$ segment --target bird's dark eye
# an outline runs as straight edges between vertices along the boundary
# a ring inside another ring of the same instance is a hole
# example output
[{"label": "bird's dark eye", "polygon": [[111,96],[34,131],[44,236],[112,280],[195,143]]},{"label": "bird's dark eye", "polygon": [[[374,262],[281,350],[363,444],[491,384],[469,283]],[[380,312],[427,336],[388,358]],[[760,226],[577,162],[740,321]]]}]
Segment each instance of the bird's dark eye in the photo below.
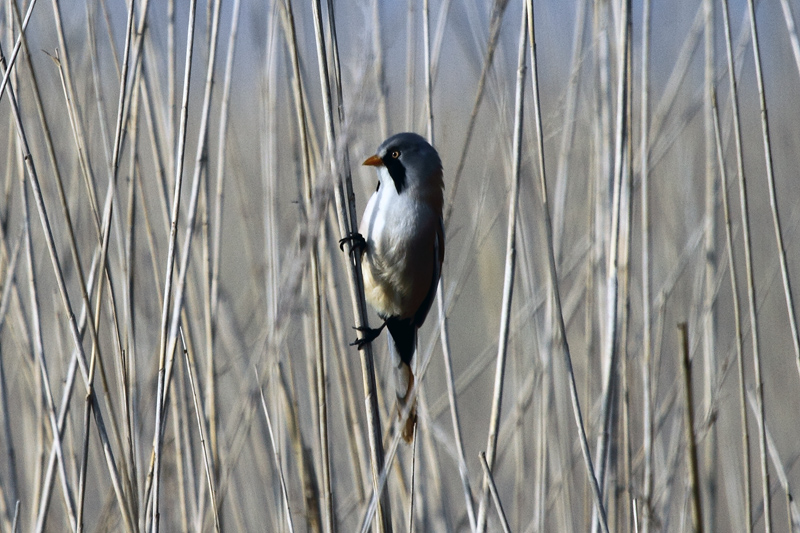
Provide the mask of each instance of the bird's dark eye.
[{"label": "bird's dark eye", "polygon": [[400,151],[398,150],[393,150],[391,153],[391,157],[395,159],[399,158],[400,156]]}]

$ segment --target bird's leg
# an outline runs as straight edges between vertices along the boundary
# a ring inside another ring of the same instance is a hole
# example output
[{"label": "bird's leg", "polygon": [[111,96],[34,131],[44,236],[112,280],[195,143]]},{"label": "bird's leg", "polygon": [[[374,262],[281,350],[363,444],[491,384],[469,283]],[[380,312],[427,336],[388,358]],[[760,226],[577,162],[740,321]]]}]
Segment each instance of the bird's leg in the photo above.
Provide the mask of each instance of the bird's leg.
[{"label": "bird's leg", "polygon": [[352,254],[354,250],[358,249],[363,252],[366,246],[366,242],[364,238],[360,233],[356,232],[351,232],[346,236],[339,240],[339,244],[340,250],[344,251],[344,245],[349,242],[351,244],[350,253]]},{"label": "bird's leg", "polygon": [[357,331],[361,332],[363,336],[350,343],[351,346],[356,346],[359,350],[363,348],[363,346],[371,342],[380,335],[381,331],[386,327],[386,322],[385,320],[379,328],[371,328],[367,326],[354,327]]}]

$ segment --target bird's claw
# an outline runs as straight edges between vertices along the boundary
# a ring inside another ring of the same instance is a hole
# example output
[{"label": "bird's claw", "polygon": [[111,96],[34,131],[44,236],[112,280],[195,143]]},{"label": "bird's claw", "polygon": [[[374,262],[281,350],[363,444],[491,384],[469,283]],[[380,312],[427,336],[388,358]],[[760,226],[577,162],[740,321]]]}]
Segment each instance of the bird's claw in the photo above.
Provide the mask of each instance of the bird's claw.
[{"label": "bird's claw", "polygon": [[363,251],[366,246],[366,242],[364,238],[360,233],[356,232],[351,232],[346,236],[339,240],[339,246],[341,251],[344,251],[344,245],[349,242],[351,245],[351,253],[357,249],[363,252]]},{"label": "bird's claw", "polygon": [[350,343],[351,346],[356,346],[360,351],[365,345],[370,343],[379,336],[385,325],[385,324],[378,328],[371,328],[367,326],[356,326],[352,328],[362,333],[363,336]]}]

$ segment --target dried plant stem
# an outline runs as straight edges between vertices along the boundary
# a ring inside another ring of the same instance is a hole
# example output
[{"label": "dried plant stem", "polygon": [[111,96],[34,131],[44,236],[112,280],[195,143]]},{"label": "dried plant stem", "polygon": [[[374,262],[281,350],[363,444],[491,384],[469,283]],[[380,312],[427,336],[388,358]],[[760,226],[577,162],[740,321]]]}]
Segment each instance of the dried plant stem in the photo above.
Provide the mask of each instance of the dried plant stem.
[{"label": "dried plant stem", "polygon": [[463,489],[470,529],[473,533],[476,528],[476,520],[474,507],[462,437],[462,430],[459,418],[456,399],[456,389],[452,364],[446,314],[444,303],[443,279],[441,276],[437,288],[437,303],[440,319],[440,329],[441,343],[446,375],[446,379],[449,403],[454,436],[458,457],[458,467]]},{"label": "dried plant stem", "polygon": [[[628,133],[626,116],[627,112],[628,44],[630,37],[630,2],[626,1],[623,6],[622,19],[620,25],[619,52],[617,90],[614,163],[610,234],[608,238],[609,245],[606,280],[606,313],[605,324],[606,328],[601,356],[602,365],[601,418],[594,465],[597,465],[597,480],[601,493],[605,495],[606,466],[611,442],[613,402],[617,387],[618,364],[620,357],[619,352],[625,348],[619,342],[619,315],[620,227],[622,223],[622,204],[630,205],[628,199],[631,192],[623,175],[626,166],[624,162],[626,150]],[[592,511],[596,518],[597,509]],[[597,520],[593,518],[595,525]]]},{"label": "dried plant stem", "polygon": [[[217,157],[216,182],[214,211],[212,223],[213,233],[211,246],[212,250],[210,289],[210,314],[208,318],[206,347],[208,360],[207,361],[206,378],[209,425],[209,438],[213,457],[219,458],[217,431],[217,403],[214,342],[216,335],[216,326],[219,303],[219,287],[222,227],[222,212],[226,171],[226,152],[230,96],[233,66],[236,48],[241,0],[235,0],[233,7],[226,59],[220,111]],[[215,462],[219,469],[219,460]]]},{"label": "dried plant stem", "polygon": [[[21,29],[11,53],[7,61],[6,70],[0,84],[0,98],[4,94],[12,72],[15,65],[15,62],[24,39],[24,34],[36,3],[36,0],[31,0],[24,19],[21,25]],[[15,3],[14,5],[15,9],[17,7]]]},{"label": "dried plant stem", "polygon": [[[325,285],[328,294],[325,300],[326,310],[330,323],[330,334],[335,340],[332,360],[344,399],[342,408],[346,427],[351,428],[348,432],[348,446],[353,472],[353,481],[356,501],[363,502],[364,496],[364,487],[368,485],[369,454],[366,450],[362,430],[358,420],[358,408],[354,393],[355,389],[349,364],[345,356],[347,344],[342,335],[347,330],[342,314],[341,306],[337,304],[337,294],[334,294],[335,281],[332,268],[326,268],[327,278]],[[326,229],[330,230],[332,226],[328,225]]]},{"label": "dried plant stem", "polygon": [[[68,207],[60,174],[56,160],[52,137],[46,121],[36,78],[31,65],[30,54],[25,54],[26,62],[29,68],[34,89],[31,91],[45,135],[45,141],[49,158],[54,171],[55,182],[66,223],[67,233],[67,238],[75,265],[84,305],[84,310],[88,309],[90,300],[81,265],[71,218]],[[49,498],[49,489],[54,471],[49,466],[44,481],[44,486],[48,488],[44,497],[41,501],[40,511],[46,509]],[[120,444],[115,412],[111,409],[109,413],[112,427],[112,434],[116,443]],[[96,321],[89,319],[93,351],[97,349]],[[97,223],[97,219],[93,218],[94,226],[100,239],[102,240],[103,231]],[[59,67],[59,72],[62,76],[62,84],[64,81],[64,66],[61,61],[55,60]],[[105,395],[109,394],[104,372],[101,372]],[[123,461],[121,465],[123,477],[127,482],[126,469]],[[25,39],[23,35],[20,42],[24,50],[27,50]],[[68,97],[68,109],[73,117],[72,106]],[[108,194],[106,208],[110,207],[111,194]],[[14,15],[19,20],[19,14],[15,3]],[[59,445],[52,451],[60,453]],[[55,456],[51,454],[51,465]],[[72,389],[70,385],[65,393]],[[43,515],[39,515],[39,520],[43,519]],[[114,306],[112,293],[112,307]]]},{"label": "dried plant stem", "polygon": [[[515,91],[514,126],[512,133],[512,152],[511,189],[509,195],[509,201],[503,295],[501,306],[500,326],[492,402],[486,451],[486,460],[489,470],[493,469],[495,459],[505,374],[505,366],[507,353],[516,261],[516,246],[517,212],[521,174],[520,170],[522,143],[524,94],[526,67],[526,48],[528,33],[528,26],[526,15],[528,7],[527,3],[523,3],[518,48],[517,75]],[[481,533],[485,530],[487,518],[488,476],[484,475],[482,486],[479,495],[479,507],[476,530]]]},{"label": "dried plant stem", "polygon": [[576,97],[578,89],[578,83],[582,66],[582,47],[587,7],[588,3],[580,3],[577,7],[573,36],[572,51],[570,62],[571,67],[569,83],[565,97],[563,120],[563,129],[561,133],[560,143],[556,168],[556,186],[554,192],[554,205],[553,222],[554,234],[559,240],[555,242],[557,264],[561,263],[562,251],[561,240],[564,236],[567,194],[569,179],[569,163],[575,137],[576,115]]},{"label": "dried plant stem", "polygon": [[[53,433],[53,448],[58,458],[59,474],[64,502],[67,512],[70,525],[74,531],[79,523],[76,513],[73,494],[69,484],[61,438],[59,434],[52,391],[44,353],[38,297],[38,291],[33,253],[33,241],[31,235],[30,221],[27,189],[24,172],[20,176],[20,191],[23,209],[23,235],[26,253],[26,260],[28,272],[29,300],[31,308],[33,353],[39,368],[39,394],[45,403],[44,407]],[[17,494],[16,477],[12,468],[11,481],[12,494]],[[10,99],[16,99],[15,91],[10,83],[8,89]],[[10,460],[15,455],[11,449]]]},{"label": "dried plant stem", "polygon": [[[6,457],[6,466],[8,470],[6,487],[1,487],[0,503],[3,507],[2,516],[4,527],[10,528],[10,522],[9,505],[11,501],[17,500],[18,491],[16,451],[12,437],[10,406],[8,399],[8,389],[4,358],[0,356],[0,411],[3,415],[3,425],[2,430],[5,444],[4,449]],[[12,288],[16,288],[15,273],[23,236],[16,239],[10,254],[6,254],[7,261],[5,275],[2,285],[2,295],[0,299],[0,331],[3,330],[11,298]],[[2,251],[5,252],[6,239],[3,239]],[[56,431],[56,438],[55,442],[61,442]]]},{"label": "dried plant stem", "polygon": [[[325,118],[326,143],[331,175],[337,180],[334,190],[340,233],[344,238],[357,228],[357,216],[355,206],[355,196],[353,192],[349,169],[340,172],[335,134],[331,93],[319,2],[316,0],[313,4],[318,63]],[[368,342],[360,351],[368,428],[374,492],[378,493],[384,458],[372,352],[371,346]],[[357,328],[368,326],[365,298],[361,275],[361,252],[350,242],[347,247],[350,292]],[[381,504],[378,510],[380,531],[391,533],[392,529],[389,494],[385,493],[381,498]],[[345,176],[344,184],[346,192],[342,190],[342,175]]]},{"label": "dried plant stem", "polygon": [[[387,105],[387,96],[388,90],[385,77],[383,50],[381,39],[382,31],[380,11],[381,2],[378,0],[372,0],[372,43],[373,73],[378,94],[378,116],[380,137],[385,138],[389,136]],[[410,6],[414,2],[409,2]],[[407,26],[410,30],[411,25]]]},{"label": "dried plant stem", "polygon": [[417,444],[419,433],[416,427],[414,429],[411,446],[411,453],[412,457],[411,462],[410,491],[408,499],[408,532],[412,533],[414,529],[414,505],[416,490],[416,482]]},{"label": "dried plant stem", "polygon": [[168,247],[166,272],[164,280],[165,285],[163,295],[160,332],[161,337],[159,354],[157,394],[155,401],[155,426],[153,444],[153,454],[154,460],[152,469],[151,502],[152,517],[151,526],[153,533],[158,533],[160,517],[159,509],[160,469],[161,464],[163,433],[163,414],[166,397],[166,374],[169,325],[169,313],[172,290],[176,250],[177,233],[180,210],[180,203],[183,180],[183,173],[188,115],[189,83],[191,78],[196,10],[196,0],[190,1],[187,36],[183,94],[181,110],[180,127],[177,142],[178,148],[175,160],[175,181]]},{"label": "dried plant stem", "polygon": [[[786,498],[788,529],[794,532],[800,530],[800,512],[796,500],[792,494],[792,489],[788,479],[786,469],[781,459],[773,439],[767,428],[767,441],[770,458],[777,475],[780,484],[784,492]],[[758,417],[757,403],[753,392],[748,392],[748,402],[753,412],[754,416]]]},{"label": "dried plant stem", "polygon": [[557,323],[565,365],[567,372],[573,411],[584,461],[593,494],[594,504],[604,533],[608,533],[608,528],[605,511],[602,501],[602,495],[593,466],[586,436],[574,374],[561,301],[554,251],[552,223],[547,192],[542,126],[539,92],[534,26],[533,0],[526,0],[527,10],[527,23],[531,38],[531,47],[533,102],[538,150],[540,197],[542,204],[541,212],[544,214],[545,232],[547,239],[548,281],[552,291],[554,313]]},{"label": "dried plant stem", "polygon": [[800,40],[798,37],[790,4],[788,0],[781,0],[781,5],[790,39],[793,54],[798,72],[800,75]]},{"label": "dried plant stem", "polygon": [[276,444],[272,425],[269,413],[264,396],[263,389],[259,388],[261,403],[267,424],[268,431],[271,444],[273,451],[273,456],[275,463],[275,467],[278,472],[287,524],[290,533],[294,533],[294,530],[288,493],[282,468],[281,467],[281,461],[278,447]]},{"label": "dried plant stem", "polygon": [[78,352],[77,360],[84,379],[87,390],[87,395],[92,404],[92,410],[98,429],[107,466],[119,507],[126,529],[130,531],[134,529],[133,524],[116,465],[96,395],[92,394],[92,385],[89,379],[89,371],[81,337],[70,302],[63,273],[57,253],[37,174],[29,148],[19,109],[13,94],[8,94],[10,100],[28,176],[33,191],[36,204],[56,278],[58,288],[69,324],[70,330],[74,344]]},{"label": "dried plant stem", "polygon": [[758,422],[760,453],[759,459],[762,477],[762,497],[764,508],[764,519],[766,532],[771,533],[771,510],[769,490],[770,485],[767,461],[764,399],[756,300],[756,292],[753,268],[747,193],[744,169],[738,95],[736,85],[734,63],[732,49],[728,8],[728,0],[722,0],[723,17],[733,120],[741,214],[742,232],[744,245],[748,301],[753,357],[755,387],[760,415]]},{"label": "dried plant stem", "polygon": [[[330,461],[328,445],[327,409],[326,390],[327,370],[324,355],[322,351],[321,324],[321,309],[317,249],[317,242],[312,243],[311,273],[313,291],[316,341],[317,404],[321,458],[323,515],[324,531],[331,533],[333,529],[333,520],[334,510],[330,476]],[[323,30],[320,0],[316,0],[312,3],[318,62],[325,110],[327,150],[330,161],[332,176],[338,177],[337,153],[333,122],[331,93]],[[311,193],[309,188],[307,200],[308,206],[311,207]],[[327,200],[317,197],[316,202],[327,202]],[[329,29],[334,37],[334,26]],[[331,11],[329,3],[329,16],[334,17]]]},{"label": "dried plant stem", "polygon": [[502,505],[493,476],[486,460],[486,456],[485,452],[480,452],[481,466],[488,481],[491,494],[498,513],[503,530],[506,533],[510,533],[511,530]]},{"label": "dried plant stem", "polygon": [[[33,325],[32,338],[32,347],[36,362],[40,368],[41,372],[37,374],[38,378],[41,401],[46,402],[46,406],[50,424],[54,431],[52,452],[57,455],[59,462],[59,473],[64,500],[73,530],[75,526],[75,512],[65,466],[60,436],[58,432],[52,393],[43,351],[37,292],[33,259],[33,244],[30,233],[30,228],[27,193],[24,177],[24,169],[22,167],[20,177],[21,195],[24,215],[23,234],[26,245],[26,253],[29,276],[29,283]],[[34,76],[33,81],[34,86],[33,95],[41,121],[44,122],[41,100]],[[9,487],[12,495],[17,498],[16,465],[10,469]],[[9,460],[13,462],[15,455],[9,432],[8,438],[9,448]],[[75,251],[75,244],[74,235],[70,224],[68,228],[71,239],[72,250]],[[22,33],[20,36],[23,50],[27,52],[27,46],[25,38]],[[8,89],[11,98],[16,98],[13,88],[9,83]],[[5,68],[5,60],[0,49],[0,63]],[[52,150],[52,143],[49,142],[51,161],[55,159]],[[30,69],[30,57],[26,52],[25,57],[27,65]],[[46,139],[50,141],[49,130],[45,127]],[[16,291],[16,285],[12,283],[6,288],[14,286]],[[18,23],[18,12],[15,8]]]},{"label": "dried plant stem", "polygon": [[428,141],[432,144],[435,144],[434,139],[434,119],[432,103],[432,79],[430,37],[430,11],[429,0],[423,0],[423,37],[425,68],[425,84],[426,106],[426,125]]},{"label": "dried plant stem", "polygon": [[742,461],[745,525],[745,529],[748,533],[752,532],[751,485],[749,430],[747,422],[746,388],[743,349],[743,338],[738,283],[738,276],[734,256],[731,216],[728,195],[727,173],[725,169],[716,96],[714,92],[712,102],[716,145],[721,178],[721,191],[725,224],[726,243],[729,273],[731,282],[731,292],[733,300],[733,307],[737,364],[738,384],[742,445]]},{"label": "dried plant stem", "polygon": [[789,323],[795,354],[795,358],[798,371],[798,377],[800,377],[800,334],[798,328],[790,279],[783,236],[778,209],[778,202],[775,182],[766,97],[762,70],[760,48],[756,24],[754,0],[748,0],[753,51],[760,106],[760,113],[766,170],[766,178],[768,187],[770,204],[779,262]]},{"label": "dried plant stem", "polygon": [[508,4],[508,0],[495,0],[493,4],[487,48],[469,121],[467,126],[465,139],[452,180],[444,218],[445,227],[448,227],[460,179],[466,159],[480,106],[483,98],[487,77],[492,64],[500,32],[502,17]]},{"label": "dried plant stem", "polygon": [[213,509],[215,530],[220,531],[220,521],[217,506],[217,497],[215,489],[210,457],[211,453],[206,442],[206,435],[204,419],[207,417],[202,411],[198,397],[199,389],[195,382],[190,359],[189,352],[185,344],[183,333],[181,332],[181,340],[183,347],[183,351],[186,361],[186,365],[194,404],[197,426],[199,434],[205,472]]},{"label": "dried plant stem", "polygon": [[[394,462],[402,434],[402,428],[404,427],[418,394],[420,386],[423,382],[426,371],[430,362],[434,343],[432,342],[427,350],[424,350],[416,356],[423,360],[418,365],[418,372],[413,386],[408,395],[408,402],[395,420],[393,427],[388,433],[392,436],[385,455],[385,462],[381,469],[381,474],[378,480],[377,488],[372,495],[364,513],[359,532],[364,533],[369,529],[378,507],[378,500],[383,498],[388,492],[384,490],[390,469]],[[427,410],[423,410],[422,415],[426,416]],[[420,406],[424,408],[422,401]]]},{"label": "dried plant stem", "polygon": [[[651,381],[652,371],[652,341],[650,244],[651,240],[650,231],[649,155],[650,93],[650,37],[651,21],[650,0],[643,0],[642,46],[640,161],[641,169],[640,184],[641,206],[641,262],[643,347],[642,368],[642,408],[643,440],[642,449],[644,465],[642,495],[642,520],[641,529],[642,533],[649,533],[652,517],[653,463],[653,414]],[[633,523],[638,527],[638,520]]]},{"label": "dried plant stem", "polygon": [[684,412],[686,447],[687,467],[691,497],[691,507],[692,527],[695,532],[702,533],[703,529],[703,522],[701,508],[699,478],[697,451],[694,430],[694,406],[691,373],[691,364],[689,354],[689,342],[688,327],[685,321],[678,325],[681,336],[682,349],[681,354],[681,373],[684,397]]},{"label": "dried plant stem", "polygon": [[[164,399],[168,398],[178,338],[181,337],[180,330],[181,317],[184,312],[183,304],[196,220],[200,188],[206,169],[206,155],[208,134],[217,48],[221,4],[216,1],[210,14],[211,20],[211,31],[208,44],[209,48],[208,53],[203,102],[199,112],[200,116],[199,135],[197,143],[185,234],[180,257],[180,267],[174,292],[166,355]],[[216,458],[212,455],[209,459],[212,471],[216,470],[215,463]],[[180,410],[185,413],[184,420],[188,423],[188,407]],[[195,353],[190,344],[188,351]],[[203,417],[204,424],[207,418]],[[191,307],[197,308],[198,304]],[[194,359],[189,360],[194,364]]]},{"label": "dried plant stem", "polygon": [[[716,295],[717,259],[716,242],[717,238],[716,219],[716,208],[719,194],[718,183],[716,178],[713,116],[711,100],[715,82],[714,21],[713,0],[703,0],[704,24],[704,85],[703,96],[705,151],[705,203],[704,226],[704,255],[705,261],[703,291],[703,356],[704,368],[703,407],[705,411],[704,417],[712,420],[716,418],[712,410],[715,402],[714,393],[717,387],[716,339],[717,317]],[[718,466],[717,457],[717,423],[712,423],[704,440],[704,478],[702,482],[702,492],[706,500],[702,526],[705,531],[715,531],[715,510],[717,497],[716,482]]]}]

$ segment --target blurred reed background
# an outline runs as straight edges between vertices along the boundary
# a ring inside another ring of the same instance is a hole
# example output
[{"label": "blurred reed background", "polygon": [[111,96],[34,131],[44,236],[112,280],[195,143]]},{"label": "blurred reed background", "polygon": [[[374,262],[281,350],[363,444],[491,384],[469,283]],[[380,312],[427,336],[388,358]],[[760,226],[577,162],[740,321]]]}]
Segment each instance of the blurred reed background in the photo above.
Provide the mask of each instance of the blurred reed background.
[{"label": "blurred reed background", "polygon": [[[800,353],[792,285],[798,286],[800,203],[800,48],[796,31],[797,1],[694,0],[610,2],[444,0],[307,2],[6,0],[0,3],[2,182],[0,209],[0,527],[4,531],[359,531],[680,531],[788,531],[800,528],[795,490],[800,483]],[[378,319],[363,303],[356,264],[337,244],[360,215],[377,181],[373,169],[359,166],[389,134],[409,130],[430,137],[444,159],[448,249],[438,298],[419,337],[419,424],[414,445],[399,444],[386,341],[358,353],[353,325]]]}]

